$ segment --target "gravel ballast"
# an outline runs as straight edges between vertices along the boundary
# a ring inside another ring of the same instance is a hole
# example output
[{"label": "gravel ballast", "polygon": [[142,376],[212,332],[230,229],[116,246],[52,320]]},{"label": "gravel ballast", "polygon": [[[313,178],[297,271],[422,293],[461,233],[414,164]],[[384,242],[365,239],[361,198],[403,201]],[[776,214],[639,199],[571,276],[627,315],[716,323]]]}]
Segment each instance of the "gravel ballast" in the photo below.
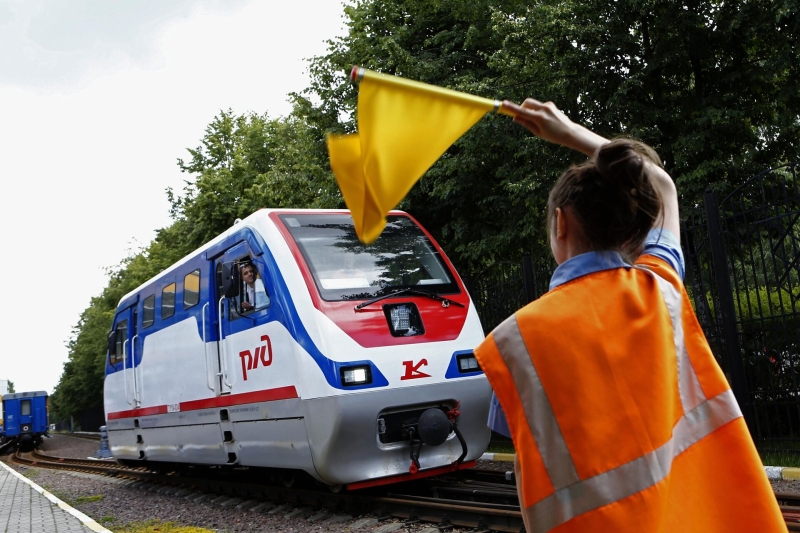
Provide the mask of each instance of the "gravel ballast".
[{"label": "gravel ballast", "polygon": [[[432,524],[414,524],[406,526],[396,520],[377,521],[374,516],[336,516],[323,509],[309,508],[296,508],[290,505],[278,507],[272,502],[233,501],[213,495],[203,498],[201,493],[171,493],[178,489],[169,490],[104,476],[36,468],[21,467],[14,465],[16,469],[50,492],[112,531],[131,523],[154,519],[190,526],[203,527],[213,531],[236,533],[251,532],[278,532],[295,533],[328,532],[335,533],[361,531],[436,532]],[[45,454],[62,457],[83,459],[95,455],[99,447],[98,442],[57,434],[46,440],[40,450]],[[775,481],[771,483],[775,491],[800,494],[800,481]],[[508,471],[513,469],[513,463],[489,462],[479,461],[479,467]],[[449,529],[456,533],[460,529]]]},{"label": "gravel ballast", "polygon": [[[167,489],[139,484],[104,476],[11,465],[34,482],[112,531],[131,523],[155,519],[227,533],[270,532],[300,533],[323,532],[339,533],[350,532],[437,532],[433,524],[414,524],[406,526],[396,519],[378,520],[372,515],[356,516],[335,515],[324,509],[312,508],[296,508],[290,504],[278,507],[272,502],[232,502],[229,497],[218,500],[219,495],[208,495],[204,498],[202,493],[173,494]],[[100,442],[56,434],[50,439],[45,439],[40,451],[53,456],[83,459],[96,455]],[[456,533],[464,530],[456,528],[447,530]]]}]

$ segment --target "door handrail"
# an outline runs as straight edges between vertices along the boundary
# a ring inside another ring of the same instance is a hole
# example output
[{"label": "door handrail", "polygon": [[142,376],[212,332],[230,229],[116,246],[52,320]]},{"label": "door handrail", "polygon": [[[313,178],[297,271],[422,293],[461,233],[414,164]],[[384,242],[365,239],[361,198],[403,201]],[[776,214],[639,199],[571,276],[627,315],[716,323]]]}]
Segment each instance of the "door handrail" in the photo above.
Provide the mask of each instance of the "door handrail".
[{"label": "door handrail", "polygon": [[123,377],[125,396],[126,402],[130,405],[134,405],[129,399],[127,379],[127,346],[130,339],[126,339],[123,343]]},{"label": "door handrail", "polygon": [[132,337],[131,344],[132,373],[133,377],[133,400],[137,407],[141,404],[140,393],[136,374],[135,355],[136,341],[139,336],[138,333]]},{"label": "door handrail", "polygon": [[219,342],[221,366],[221,374],[217,375],[222,375],[224,384],[230,388],[232,388],[232,384],[228,380],[227,356],[227,352],[224,341],[222,328],[223,326],[223,302],[225,298],[224,296],[219,298],[218,306]]},{"label": "door handrail", "polygon": [[208,360],[208,353],[206,339],[206,308],[210,308],[210,302],[206,302],[203,306],[201,311],[202,329],[202,338],[204,350],[204,358],[206,373],[206,386],[213,392],[215,392],[215,389],[213,385],[213,381],[210,386],[209,384],[210,380],[208,379],[210,374]]}]

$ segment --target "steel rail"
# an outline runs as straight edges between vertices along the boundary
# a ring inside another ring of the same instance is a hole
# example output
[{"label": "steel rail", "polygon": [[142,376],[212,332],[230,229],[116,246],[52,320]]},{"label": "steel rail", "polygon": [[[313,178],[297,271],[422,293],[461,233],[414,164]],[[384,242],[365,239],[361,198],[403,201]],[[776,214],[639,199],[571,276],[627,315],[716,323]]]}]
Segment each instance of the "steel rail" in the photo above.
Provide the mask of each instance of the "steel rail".
[{"label": "steel rail", "polygon": [[68,432],[64,433],[56,433],[57,435],[83,439],[88,440],[99,441],[101,438],[99,433],[83,433]]},{"label": "steel rail", "polygon": [[33,457],[26,457],[26,455],[35,455],[32,453],[18,452],[9,458],[9,463],[33,467],[49,468],[49,469],[77,471],[118,477],[125,476],[134,477],[138,479],[146,479],[150,476],[157,475],[152,472],[141,469],[134,469],[122,466],[115,463],[111,464],[100,464],[96,461],[88,461],[73,459],[42,456],[48,458],[44,460]]},{"label": "steel rail", "polygon": [[[11,461],[28,466],[79,471],[134,479],[144,482],[140,487],[169,486],[195,491],[290,504],[294,507],[324,508],[342,510],[349,509],[355,514],[372,513],[380,519],[399,518],[407,523],[426,522],[445,528],[457,526],[471,528],[477,531],[520,532],[523,526],[519,504],[469,501],[477,497],[500,498],[516,501],[513,485],[470,480],[448,483],[446,478],[433,478],[434,483],[403,484],[398,486],[424,492],[435,491],[434,496],[392,493],[375,495],[378,491],[367,490],[333,493],[323,486],[316,490],[269,485],[250,479],[252,472],[245,470],[202,470],[203,478],[174,473],[166,475],[141,468],[134,469],[116,464],[100,464],[96,461],[53,457],[36,453],[11,455]],[[789,531],[800,531],[800,495],[778,493],[776,496]],[[468,500],[439,498],[438,493],[464,495]],[[469,471],[464,471],[464,477],[468,478]]]},{"label": "steel rail", "polygon": [[121,470],[136,470],[143,471],[147,469],[143,467],[130,467],[122,465],[112,460],[83,459],[59,457],[43,454],[36,450],[27,453],[34,461],[46,463],[53,463],[77,465],[98,466],[106,466],[116,471]]}]

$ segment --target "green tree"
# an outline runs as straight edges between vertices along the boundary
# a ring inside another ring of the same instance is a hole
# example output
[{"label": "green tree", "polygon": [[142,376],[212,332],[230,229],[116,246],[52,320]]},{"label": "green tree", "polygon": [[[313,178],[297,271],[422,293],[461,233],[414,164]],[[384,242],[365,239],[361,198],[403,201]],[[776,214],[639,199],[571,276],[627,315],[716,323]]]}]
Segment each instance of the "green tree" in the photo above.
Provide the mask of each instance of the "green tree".
[{"label": "green tree", "polygon": [[123,296],[232,225],[237,218],[243,218],[261,207],[341,207],[341,199],[326,162],[326,154],[322,138],[296,116],[276,120],[253,114],[237,116],[230,111],[223,111],[208,125],[199,147],[189,150],[190,160],[178,160],[179,167],[190,176],[180,196],[168,189],[173,224],[158,231],[155,239],[144,249],[133,252],[116,267],[108,271],[109,283],[100,295],[93,298],[74,328],[68,345],[69,355],[59,382],[51,398],[51,411],[55,419],[66,420],[102,403],[107,337],[117,304]]},{"label": "green tree", "polygon": [[8,392],[11,393],[16,393],[13,381],[9,380],[7,382]]},{"label": "green tree", "polygon": [[[101,403],[107,331],[120,297],[260,207],[344,207],[330,170],[323,138],[327,132],[355,132],[357,90],[346,78],[353,64],[491,98],[553,100],[573,118],[608,136],[626,133],[650,143],[661,153],[688,206],[696,203],[707,185],[728,190],[761,169],[800,158],[800,105],[798,79],[798,8],[795,0],[779,0],[770,3],[699,1],[677,4],[663,0],[624,0],[613,3],[544,0],[533,4],[520,0],[358,0],[345,7],[348,34],[329,42],[328,53],[310,61],[311,85],[294,97],[294,111],[288,118],[272,119],[265,115],[221,112],[206,129],[198,147],[177,164],[188,176],[182,192],[168,191],[174,223],[158,232],[155,240],[109,272],[109,284],[82,314],[69,343],[69,360],[51,401],[55,411],[64,418]],[[579,154],[536,140],[503,116],[489,115],[477,124],[433,166],[400,206],[420,220],[437,238],[462,272],[469,272],[542,246],[546,240],[543,212],[549,187],[568,164],[583,159]]]},{"label": "green tree", "polygon": [[[356,92],[346,77],[352,64],[488,97],[521,100],[529,96],[557,102],[568,115],[607,136],[630,135],[650,143],[663,155],[668,170],[677,180],[686,204],[696,203],[708,185],[728,190],[761,169],[800,157],[800,101],[798,95],[798,21],[796,1],[764,3],[695,1],[685,5],[659,0],[629,0],[612,3],[544,0],[536,3],[496,0],[465,2],[442,0],[362,0],[346,8],[348,35],[330,42],[328,53],[311,61],[312,84],[303,96],[320,104],[308,107],[306,118],[322,131],[354,131]],[[513,258],[544,240],[543,211],[548,189],[566,165],[582,157],[531,138],[503,116],[486,117],[452,147],[411,192],[402,206],[420,219],[461,263],[472,269],[498,258]]]},{"label": "green tree", "polygon": [[494,13],[495,28],[503,40],[503,47],[492,55],[490,63],[503,73],[498,81],[525,93],[558,102],[571,116],[607,135],[625,134],[639,138],[657,147],[688,205],[697,202],[708,185],[727,191],[761,170],[800,158],[800,111],[797,43],[800,31],[796,2],[696,1],[684,3],[647,0],[568,2],[550,0],[538,3],[513,16],[499,12]]},{"label": "green tree", "polygon": [[285,119],[270,119],[265,115],[252,114],[236,116],[230,111],[222,111],[208,126],[199,147],[189,150],[191,158],[187,161],[179,160],[178,164],[182,171],[193,176],[194,180],[187,180],[181,196],[168,190],[173,219],[186,221],[190,229],[185,237],[196,247],[209,240],[232,225],[237,218],[243,218],[263,207],[295,207],[320,208],[341,207],[342,200],[329,169],[323,139],[295,114]]},{"label": "green tree", "polygon": [[[489,64],[490,55],[503,46],[491,18],[496,8],[511,12],[520,9],[524,2],[512,1],[501,2],[481,0],[469,3],[452,1],[375,0],[346,7],[349,34],[331,42],[328,54],[314,59],[311,64],[312,84],[303,96],[321,104],[305,108],[307,120],[322,131],[355,131],[357,90],[348,83],[349,68],[353,64],[483,96],[495,97],[499,94],[492,80],[500,74]],[[414,188],[400,207],[412,213],[443,243],[454,260],[461,265],[479,265],[500,252],[517,255],[541,238],[542,229],[537,217],[538,204],[532,201],[542,184],[529,179],[524,169],[507,167],[506,163],[527,139],[506,117],[489,116],[482,121],[457,142]],[[346,121],[339,123],[339,117],[348,117]]]},{"label": "green tree", "polygon": [[72,416],[78,416],[82,411],[102,404],[103,385],[107,339],[117,304],[124,295],[169,266],[191,250],[183,237],[187,232],[186,221],[177,221],[169,227],[158,231],[155,239],[143,250],[133,252],[116,267],[108,270],[109,283],[99,296],[93,297],[74,328],[68,345],[69,355],[58,384],[50,398],[51,413],[54,420],[67,420]]}]

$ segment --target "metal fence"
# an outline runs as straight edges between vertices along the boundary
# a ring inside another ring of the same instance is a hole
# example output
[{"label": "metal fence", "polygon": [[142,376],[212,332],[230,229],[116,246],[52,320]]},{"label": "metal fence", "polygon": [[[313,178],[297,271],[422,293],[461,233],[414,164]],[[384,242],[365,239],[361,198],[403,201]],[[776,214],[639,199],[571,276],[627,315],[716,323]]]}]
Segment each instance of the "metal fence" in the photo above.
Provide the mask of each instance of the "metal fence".
[{"label": "metal fence", "polygon": [[517,310],[547,292],[551,275],[556,265],[549,250],[542,249],[533,254],[525,255],[521,261],[499,263],[481,272],[473,278],[468,278],[467,285],[481,320],[485,335],[487,334]]},{"label": "metal fence", "polygon": [[[713,352],[729,381],[742,409],[751,432],[759,448],[766,451],[800,451],[800,184],[798,180],[799,162],[767,171],[752,178],[721,200],[711,190],[704,196],[703,205],[683,208],[682,243],[686,264],[685,286]],[[549,250],[539,250],[520,261],[499,264],[473,277],[468,287],[487,333],[518,309],[546,292],[554,265]]]},{"label": "metal fence", "polygon": [[687,260],[686,284],[691,293],[700,322],[741,406],[751,432],[759,448],[771,451],[800,451],[800,263],[800,184],[797,177],[800,162],[767,171],[752,178],[721,200],[712,191],[705,194],[703,212],[693,212],[683,229],[683,247]]}]

